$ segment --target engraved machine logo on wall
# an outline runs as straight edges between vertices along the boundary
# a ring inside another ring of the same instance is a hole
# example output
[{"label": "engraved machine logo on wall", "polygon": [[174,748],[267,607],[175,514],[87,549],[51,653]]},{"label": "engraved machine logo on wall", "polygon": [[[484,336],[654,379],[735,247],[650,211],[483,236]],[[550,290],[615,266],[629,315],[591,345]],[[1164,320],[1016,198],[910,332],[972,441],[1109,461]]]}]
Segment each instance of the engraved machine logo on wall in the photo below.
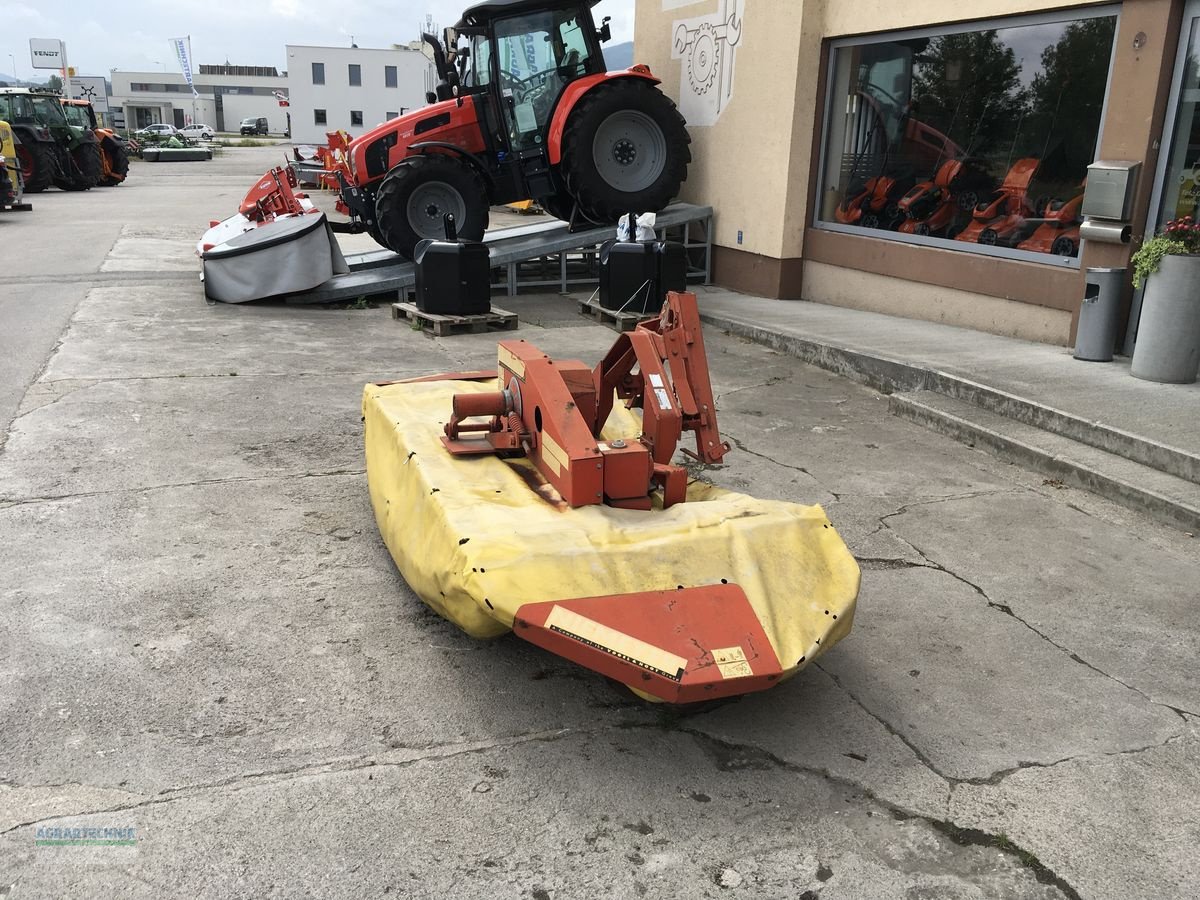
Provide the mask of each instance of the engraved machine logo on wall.
[{"label": "engraved machine logo on wall", "polygon": [[[714,125],[731,100],[733,92],[736,50],[741,38],[744,0],[719,0],[716,12],[708,15],[676,21],[673,28],[672,58],[681,60],[680,110],[691,126]],[[663,0],[663,10],[694,4],[685,0]]]}]

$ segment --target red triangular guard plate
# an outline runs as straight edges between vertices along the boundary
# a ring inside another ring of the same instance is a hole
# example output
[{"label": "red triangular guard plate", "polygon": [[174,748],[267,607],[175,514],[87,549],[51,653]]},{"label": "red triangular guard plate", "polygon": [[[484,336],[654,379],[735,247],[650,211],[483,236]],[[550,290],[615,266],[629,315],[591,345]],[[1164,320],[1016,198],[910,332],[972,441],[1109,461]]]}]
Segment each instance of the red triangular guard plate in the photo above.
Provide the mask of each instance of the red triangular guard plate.
[{"label": "red triangular guard plate", "polygon": [[518,609],[514,624],[515,634],[557,655],[668,702],[685,703],[732,696],[765,689],[777,681],[782,671],[771,645],[742,588],[730,583],[662,591],[622,594],[526,604]]}]

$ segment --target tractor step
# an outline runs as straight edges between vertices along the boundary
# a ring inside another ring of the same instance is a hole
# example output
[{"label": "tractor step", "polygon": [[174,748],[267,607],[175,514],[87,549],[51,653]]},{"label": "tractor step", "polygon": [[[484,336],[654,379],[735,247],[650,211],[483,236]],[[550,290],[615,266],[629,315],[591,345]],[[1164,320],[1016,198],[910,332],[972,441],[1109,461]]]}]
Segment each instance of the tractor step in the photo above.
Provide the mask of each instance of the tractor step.
[{"label": "tractor step", "polygon": [[639,322],[655,318],[656,314],[606,309],[600,305],[597,299],[582,299],[578,301],[579,314],[609,327],[618,332],[633,331]]},{"label": "tractor step", "polygon": [[392,303],[392,318],[397,319],[406,319],[421,329],[439,337],[465,333],[483,333],[493,330],[515,330],[518,326],[518,315],[493,306],[490,312],[476,315],[458,316],[430,313],[419,310],[414,303]]}]

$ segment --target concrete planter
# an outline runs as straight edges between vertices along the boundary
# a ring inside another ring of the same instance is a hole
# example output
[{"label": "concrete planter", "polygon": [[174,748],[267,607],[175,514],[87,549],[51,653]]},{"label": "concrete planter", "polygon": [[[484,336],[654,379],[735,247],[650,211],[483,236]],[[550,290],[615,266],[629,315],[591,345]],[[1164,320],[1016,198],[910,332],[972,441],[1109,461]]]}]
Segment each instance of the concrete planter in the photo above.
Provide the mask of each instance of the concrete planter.
[{"label": "concrete planter", "polygon": [[1170,255],[1163,258],[1158,271],[1147,279],[1131,370],[1135,377],[1156,382],[1189,384],[1195,382],[1200,368],[1200,255]]}]

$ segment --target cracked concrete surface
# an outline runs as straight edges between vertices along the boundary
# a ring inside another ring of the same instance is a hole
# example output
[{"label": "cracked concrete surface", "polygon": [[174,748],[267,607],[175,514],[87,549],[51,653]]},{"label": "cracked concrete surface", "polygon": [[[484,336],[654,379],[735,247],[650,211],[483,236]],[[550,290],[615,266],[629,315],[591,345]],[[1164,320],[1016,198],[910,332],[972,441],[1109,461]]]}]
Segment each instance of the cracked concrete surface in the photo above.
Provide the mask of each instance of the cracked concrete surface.
[{"label": "cracked concrete surface", "polygon": [[[0,479],[0,896],[360,896],[545,898],[666,896],[818,898],[1162,898],[1200,895],[1196,655],[1200,645],[1196,541],[892,417],[879,395],[765,348],[711,330],[706,336],[724,431],[737,449],[701,477],[760,496],[823,504],[863,566],[863,592],[853,634],[800,677],[768,692],[692,712],[651,706],[516,638],[476,643],[424,608],[404,585],[376,534],[363,477],[359,404],[362,382],[493,364],[495,335],[430,340],[375,310],[208,306],[187,274],[193,235],[277,158],[274,148],[234,152],[205,170],[142,166],[128,185],[102,196],[47,194],[19,240],[33,245],[103,198],[109,239],[68,273],[72,284],[104,269],[58,325],[23,335],[42,348],[10,396]],[[613,339],[558,297],[527,297],[505,302],[523,316],[520,334],[556,356],[595,360]],[[134,847],[36,847],[38,827],[135,827]],[[37,273],[17,265],[0,287],[28,297]],[[148,224],[145,209],[171,210],[170,227]]]}]

